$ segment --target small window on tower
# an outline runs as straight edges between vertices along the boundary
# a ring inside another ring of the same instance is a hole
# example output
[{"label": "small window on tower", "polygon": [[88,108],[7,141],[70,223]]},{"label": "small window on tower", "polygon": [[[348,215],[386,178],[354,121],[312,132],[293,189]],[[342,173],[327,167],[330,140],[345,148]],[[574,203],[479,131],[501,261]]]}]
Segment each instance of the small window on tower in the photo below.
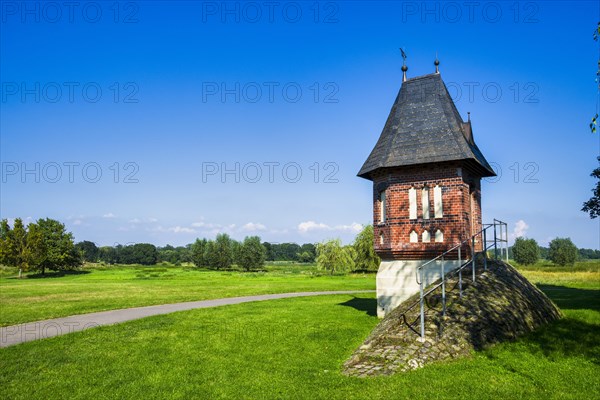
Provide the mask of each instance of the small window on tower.
[{"label": "small window on tower", "polygon": [[413,230],[410,234],[410,242],[413,243],[418,243],[418,234]]},{"label": "small window on tower", "polygon": [[380,212],[380,223],[384,223],[386,220],[386,192],[382,190],[379,194]]},{"label": "small window on tower", "polygon": [[442,194],[442,190],[440,186],[437,184],[434,188],[434,217],[437,218],[442,218],[443,216]]},{"label": "small window on tower", "polygon": [[428,243],[432,240],[431,239],[429,231],[425,230],[422,234],[422,242],[424,243]]},{"label": "small window on tower", "polygon": [[380,245],[383,245],[384,243],[384,234],[382,233],[380,233]]},{"label": "small window on tower", "polygon": [[410,188],[408,192],[409,196],[409,219],[417,219],[417,194],[415,189],[414,188]]},{"label": "small window on tower", "polygon": [[435,242],[443,242],[444,240],[444,236],[442,231],[438,229],[435,233]]}]

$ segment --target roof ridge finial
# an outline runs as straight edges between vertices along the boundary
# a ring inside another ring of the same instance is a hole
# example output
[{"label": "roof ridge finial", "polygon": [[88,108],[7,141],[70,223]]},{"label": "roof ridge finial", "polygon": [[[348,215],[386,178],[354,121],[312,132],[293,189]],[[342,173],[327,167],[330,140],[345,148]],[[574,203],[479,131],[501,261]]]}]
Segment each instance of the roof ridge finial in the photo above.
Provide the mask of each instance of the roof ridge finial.
[{"label": "roof ridge finial", "polygon": [[434,63],[436,70],[436,74],[439,74],[439,66],[440,62],[438,58],[438,54],[436,50],[436,58],[434,62]]},{"label": "roof ridge finial", "polygon": [[403,73],[403,81],[404,83],[407,79],[406,74],[406,70],[407,72],[408,68],[406,65],[406,60],[407,56],[403,49],[401,47],[400,50],[403,60],[403,65],[401,69],[402,69]]},{"label": "roof ridge finial", "polygon": [[467,112],[468,116],[468,121],[470,124],[471,119],[470,121],[470,111]]}]

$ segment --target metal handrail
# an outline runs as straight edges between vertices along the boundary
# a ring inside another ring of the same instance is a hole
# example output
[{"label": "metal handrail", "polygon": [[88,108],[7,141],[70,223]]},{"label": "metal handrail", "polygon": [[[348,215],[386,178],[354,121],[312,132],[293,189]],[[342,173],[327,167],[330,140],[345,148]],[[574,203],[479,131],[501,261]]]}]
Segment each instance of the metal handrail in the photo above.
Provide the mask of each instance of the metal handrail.
[{"label": "metal handrail", "polygon": [[482,224],[486,227],[480,230],[480,231],[473,235],[469,238],[464,240],[458,244],[451,248],[447,250],[443,253],[421,265],[417,268],[416,273],[417,271],[416,277],[417,283],[420,284],[418,277],[418,273],[425,267],[431,263],[441,258],[460,247],[467,243],[477,236],[479,235],[490,227],[495,225],[493,224]]},{"label": "metal handrail", "polygon": [[[414,303],[406,309],[402,315],[404,323],[413,331],[417,332],[412,326],[416,320],[410,325],[406,320],[406,313],[412,309],[418,304],[420,305],[420,324],[420,334],[421,340],[425,340],[425,315],[424,311],[425,305],[425,297],[440,287],[442,288],[442,315],[445,315],[446,309],[446,292],[445,288],[447,277],[453,274],[458,274],[459,280],[458,284],[459,290],[459,296],[462,297],[462,272],[467,266],[471,265],[472,269],[472,281],[475,282],[476,278],[475,245],[477,235],[482,237],[482,248],[484,255],[484,270],[487,270],[487,251],[493,247],[495,259],[498,259],[498,243],[500,243],[501,259],[503,251],[508,262],[508,234],[507,223],[494,219],[492,224],[482,224],[483,228],[479,231],[436,257],[424,263],[417,268],[415,272],[415,277],[420,289],[419,301]],[[431,287],[426,292],[424,289],[423,271],[425,267],[436,261],[441,261],[441,282]],[[446,273],[444,269],[444,257],[455,250],[458,250],[458,255],[459,267]],[[470,242],[471,246],[471,258],[463,263],[461,251],[463,245]],[[487,237],[487,230],[493,226],[493,239],[490,245]],[[500,227],[500,234],[498,238],[498,234],[496,227]]]}]

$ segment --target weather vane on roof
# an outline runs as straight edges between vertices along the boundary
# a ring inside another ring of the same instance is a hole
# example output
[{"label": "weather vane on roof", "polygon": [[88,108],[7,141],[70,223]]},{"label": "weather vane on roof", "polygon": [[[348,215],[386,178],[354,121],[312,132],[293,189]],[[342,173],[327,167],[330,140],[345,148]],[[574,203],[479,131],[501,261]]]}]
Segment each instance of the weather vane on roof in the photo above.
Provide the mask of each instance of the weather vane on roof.
[{"label": "weather vane on roof", "polygon": [[403,82],[406,81],[406,72],[408,69],[408,67],[406,65],[406,60],[407,56],[405,52],[401,47],[400,49],[401,55],[403,59],[403,64],[402,68],[403,74]]},{"label": "weather vane on roof", "polygon": [[401,47],[400,49],[401,55],[403,59],[404,64],[405,63],[407,56],[405,52]]}]

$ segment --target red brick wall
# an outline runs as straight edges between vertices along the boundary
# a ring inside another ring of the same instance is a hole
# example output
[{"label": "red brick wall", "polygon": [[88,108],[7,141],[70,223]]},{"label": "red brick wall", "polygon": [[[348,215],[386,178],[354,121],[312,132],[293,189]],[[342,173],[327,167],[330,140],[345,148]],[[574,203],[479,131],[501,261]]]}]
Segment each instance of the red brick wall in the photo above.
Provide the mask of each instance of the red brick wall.
[{"label": "red brick wall", "polygon": [[[480,178],[473,175],[459,163],[445,163],[387,169],[373,175],[373,216],[375,236],[374,241],[375,250],[382,259],[429,259],[438,255],[469,237],[481,229],[481,205]],[[442,188],[442,198],[443,218],[435,218],[433,189],[437,184]],[[413,186],[417,191],[417,219],[409,219],[409,190]],[[430,187],[429,198],[430,219],[424,219],[421,201],[421,189],[425,186]],[[380,219],[379,192],[386,189],[386,223],[379,223]],[[443,232],[444,239],[442,243],[435,243],[435,233],[438,228]],[[425,229],[430,232],[431,242],[422,243],[422,234]],[[411,243],[409,235],[413,229],[418,235],[418,243]],[[462,248],[463,254],[470,253],[470,245]],[[381,233],[384,237],[383,244],[379,243]]]}]

